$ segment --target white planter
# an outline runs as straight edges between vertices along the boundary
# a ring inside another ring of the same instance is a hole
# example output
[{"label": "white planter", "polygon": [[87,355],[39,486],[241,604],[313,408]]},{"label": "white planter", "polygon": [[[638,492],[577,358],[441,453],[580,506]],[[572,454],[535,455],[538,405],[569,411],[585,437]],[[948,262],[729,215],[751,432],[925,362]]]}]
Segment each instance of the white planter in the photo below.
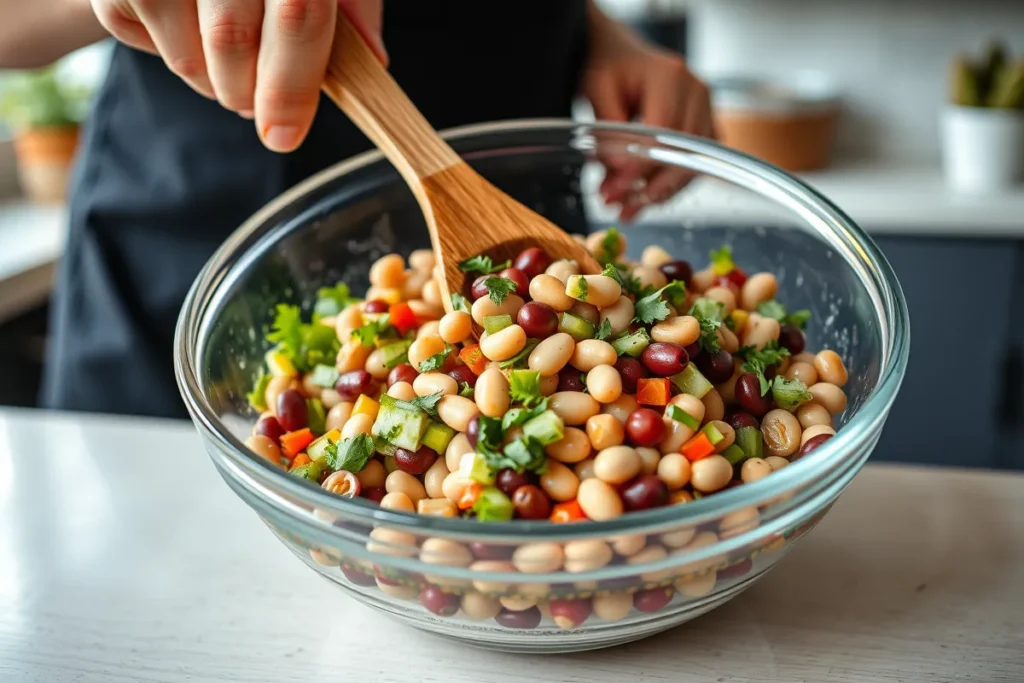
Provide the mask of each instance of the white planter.
[{"label": "white planter", "polygon": [[1024,112],[1009,110],[953,106],[948,106],[943,113],[942,128],[943,164],[947,182],[954,190],[973,193],[999,192],[1024,182]]}]

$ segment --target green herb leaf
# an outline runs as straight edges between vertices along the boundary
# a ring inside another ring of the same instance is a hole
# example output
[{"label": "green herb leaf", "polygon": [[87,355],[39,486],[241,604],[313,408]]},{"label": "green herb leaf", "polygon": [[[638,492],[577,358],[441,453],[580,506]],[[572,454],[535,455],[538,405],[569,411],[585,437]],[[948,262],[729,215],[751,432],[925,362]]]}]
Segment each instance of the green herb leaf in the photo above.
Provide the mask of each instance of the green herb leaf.
[{"label": "green herb leaf", "polygon": [[732,249],[727,244],[718,249],[710,252],[711,267],[715,274],[721,276],[727,275],[735,269],[735,264],[733,260]]},{"label": "green herb leaf", "polygon": [[535,439],[521,437],[505,446],[502,452],[483,453],[485,460],[493,473],[506,468],[511,468],[518,472],[531,471],[541,473],[545,471],[547,459],[543,445]]},{"label": "green herb leaf", "polygon": [[278,304],[275,309],[276,313],[270,332],[266,336],[267,341],[278,345],[279,349],[294,365],[300,356],[303,338],[303,325],[299,307],[285,304]]},{"label": "green herb leaf", "polygon": [[585,302],[589,294],[589,285],[585,278],[581,275],[576,279],[578,293],[576,297],[579,301]]},{"label": "green herb leaf", "polygon": [[752,347],[742,347],[744,363],[741,369],[745,372],[752,372],[757,375],[762,397],[771,389],[771,384],[764,374],[768,366],[779,364],[783,358],[790,355],[789,350],[779,347],[777,340],[771,340],[761,350],[757,350]]},{"label": "green herb leaf", "polygon": [[507,431],[512,428],[522,425],[531,419],[538,416],[547,410],[548,404],[548,399],[544,398],[531,408],[513,408],[506,412],[501,421],[502,430]]},{"label": "green herb leaf", "polygon": [[460,382],[460,388],[459,395],[465,397],[470,398],[474,398],[474,388],[470,386],[468,382]]},{"label": "green herb leaf", "polygon": [[512,370],[509,374],[510,396],[512,401],[521,403],[525,406],[529,407],[542,400],[540,389],[540,371],[526,370]]},{"label": "green herb leaf", "polygon": [[333,327],[317,323],[307,324],[302,323],[299,307],[283,304],[276,306],[276,315],[270,332],[266,337],[269,342],[277,344],[278,350],[287,357],[298,372],[307,372],[318,364],[334,364],[340,345]]},{"label": "green herb leaf", "polygon": [[408,403],[425,412],[434,418],[438,415],[437,408],[437,404],[444,394],[440,391],[426,396],[421,396],[411,400]]},{"label": "green herb leaf", "polygon": [[250,405],[256,410],[261,412],[267,409],[265,397],[267,387],[271,381],[272,375],[262,372],[258,378],[252,390],[247,395],[247,399]]},{"label": "green herb leaf", "polygon": [[799,329],[804,330],[812,315],[810,311],[805,309],[801,309],[793,312],[787,315],[783,323],[792,325]]},{"label": "green herb leaf", "polygon": [[598,340],[606,340],[611,336],[612,332],[611,322],[608,318],[604,318],[595,333],[595,338]]},{"label": "green herb leaf", "polygon": [[788,380],[780,375],[776,375],[771,388],[774,400],[779,407],[785,410],[794,411],[803,404],[813,399],[805,384],[801,381],[797,380]]},{"label": "green herb leaf", "polygon": [[777,320],[781,324],[786,324],[791,325],[803,330],[811,317],[810,311],[806,310],[799,310],[792,313],[787,313],[786,309],[782,304],[775,300],[760,303],[757,308],[757,312],[763,316]]},{"label": "green herb leaf", "polygon": [[501,445],[504,435],[504,431],[501,419],[479,415],[479,427],[477,443],[475,450],[482,455],[495,457],[500,455]]},{"label": "green herb leaf", "polygon": [[367,434],[361,435],[329,444],[325,450],[325,462],[334,471],[344,470],[354,473],[361,471],[375,452],[374,438]]},{"label": "green herb leaf", "polygon": [[349,286],[343,282],[339,282],[333,287],[327,287],[319,289],[317,295],[317,300],[314,307],[313,321],[318,322],[320,318],[338,315],[345,307],[360,300],[351,296]]},{"label": "green herb leaf", "polygon": [[621,244],[620,234],[617,228],[611,227],[606,232],[601,243],[601,250],[595,259],[601,264],[612,263],[617,259],[620,252]]},{"label": "green herb leaf", "polygon": [[508,278],[492,276],[484,280],[484,285],[488,292],[490,298],[495,304],[500,305],[504,302],[508,295],[516,291],[517,287],[516,282]]},{"label": "green herb leaf", "polygon": [[718,353],[721,349],[717,333],[718,329],[721,325],[724,314],[724,304],[715,300],[703,297],[695,301],[688,314],[696,318],[700,326],[700,346],[706,353]]},{"label": "green herb leaf", "polygon": [[389,315],[385,314],[380,318],[376,320],[372,320],[353,330],[352,336],[358,339],[361,345],[370,347],[374,346],[378,337],[392,336],[395,330],[389,323]]},{"label": "green herb leaf", "polygon": [[340,373],[333,365],[319,364],[313,368],[311,382],[318,386],[328,388],[334,388]]},{"label": "green herb leaf", "polygon": [[472,273],[478,273],[486,275],[508,268],[512,263],[508,260],[502,263],[494,264],[491,258],[482,254],[460,262],[458,266],[463,272]]},{"label": "green herb leaf", "polygon": [[685,297],[685,284],[680,281],[673,281],[660,289],[637,300],[635,304],[635,321],[644,324],[652,324],[665,319],[672,313],[665,299],[671,301],[679,301],[679,297]]},{"label": "green herb leaf", "polygon": [[452,307],[453,311],[460,311],[470,313],[471,309],[467,299],[462,295],[456,292],[451,294]]},{"label": "green herb leaf", "polygon": [[539,344],[539,340],[535,339],[528,339],[526,344],[523,349],[513,357],[499,363],[499,368],[504,369],[515,367],[527,359],[535,347]]},{"label": "green herb leaf", "polygon": [[418,369],[420,373],[425,373],[437,371],[442,367],[452,353],[453,349],[450,345],[446,345],[445,349],[420,362]]}]

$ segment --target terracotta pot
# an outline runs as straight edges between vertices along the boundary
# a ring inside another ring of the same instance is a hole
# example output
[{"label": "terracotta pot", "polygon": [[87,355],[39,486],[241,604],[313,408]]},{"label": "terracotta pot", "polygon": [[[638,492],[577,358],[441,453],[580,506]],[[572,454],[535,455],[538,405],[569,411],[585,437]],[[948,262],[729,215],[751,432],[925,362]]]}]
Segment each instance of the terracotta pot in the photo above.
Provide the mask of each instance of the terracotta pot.
[{"label": "terracotta pot", "polygon": [[59,203],[65,201],[67,194],[67,189],[79,139],[79,126],[29,128],[18,131],[13,139],[17,158],[19,177],[23,190],[28,198],[38,203]]}]

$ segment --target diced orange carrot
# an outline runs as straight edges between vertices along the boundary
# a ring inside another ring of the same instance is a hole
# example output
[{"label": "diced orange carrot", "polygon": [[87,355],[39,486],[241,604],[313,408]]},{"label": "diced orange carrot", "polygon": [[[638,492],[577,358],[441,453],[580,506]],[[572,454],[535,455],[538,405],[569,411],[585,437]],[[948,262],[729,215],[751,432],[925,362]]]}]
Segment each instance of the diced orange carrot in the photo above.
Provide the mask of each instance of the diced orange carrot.
[{"label": "diced orange carrot", "polygon": [[566,523],[588,519],[587,518],[578,502],[575,500],[556,504],[548,520],[558,523]]},{"label": "diced orange carrot", "polygon": [[290,468],[294,468],[310,463],[311,460],[306,452],[300,452],[293,458],[290,464]]},{"label": "diced orange carrot", "polygon": [[471,509],[479,498],[484,488],[479,483],[473,482],[464,488],[458,500],[457,505],[460,510],[464,510]]},{"label": "diced orange carrot", "polygon": [[702,432],[700,432],[681,446],[681,452],[691,463],[709,456],[714,453],[714,446],[706,434]]},{"label": "diced orange carrot", "polygon": [[662,406],[667,405],[671,397],[671,386],[669,378],[644,378],[638,380],[636,397],[638,402],[643,405]]},{"label": "diced orange carrot", "polygon": [[289,459],[294,458],[297,454],[303,450],[314,440],[314,436],[308,427],[283,434],[280,438],[281,450]]},{"label": "diced orange carrot", "polygon": [[483,354],[478,344],[473,344],[463,348],[460,352],[459,356],[463,361],[475,374],[480,375],[486,370],[488,364],[488,360]]}]

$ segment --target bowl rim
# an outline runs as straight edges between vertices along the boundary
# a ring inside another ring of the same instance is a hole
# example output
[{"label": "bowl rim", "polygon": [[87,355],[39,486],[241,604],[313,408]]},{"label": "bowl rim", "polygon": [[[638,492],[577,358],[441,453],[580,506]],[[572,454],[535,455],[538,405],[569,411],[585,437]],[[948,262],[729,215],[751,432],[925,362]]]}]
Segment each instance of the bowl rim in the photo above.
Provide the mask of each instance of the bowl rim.
[{"label": "bowl rim", "polygon": [[[643,136],[659,147],[661,161],[675,152],[695,157],[687,160],[720,177],[731,172],[756,179],[759,193],[772,189],[774,199],[805,219],[813,214],[832,234],[819,230],[819,237],[845,240],[871,275],[888,328],[881,324],[884,364],[874,388],[860,409],[836,435],[815,451],[769,477],[687,503],[625,514],[609,521],[582,521],[569,525],[540,520],[481,523],[472,519],[438,517],[384,509],[359,500],[332,495],[249,453],[244,444],[229,431],[207,401],[198,380],[197,365],[207,313],[230,278],[225,276],[246,263],[246,251],[258,248],[274,230],[265,226],[280,212],[297,199],[338,178],[384,160],[382,153],[373,149],[333,165],[289,189],[259,209],[224,241],[204,266],[189,289],[175,329],[174,368],[179,391],[198,430],[217,445],[217,452],[234,466],[225,469],[210,452],[223,476],[246,476],[257,488],[308,506],[308,521],[315,522],[313,510],[330,511],[357,522],[387,524],[411,531],[456,536],[485,535],[494,541],[543,538],[594,537],[610,534],[641,533],[646,530],[715,518],[805,485],[856,453],[859,447],[867,444],[876,430],[871,426],[884,417],[896,396],[907,366],[910,337],[907,303],[893,269],[872,239],[845,213],[806,182],[770,164],[707,139],[634,123],[580,122],[567,119],[518,119],[466,125],[442,131],[443,138],[452,141],[535,131],[633,134]],[[239,250],[262,228],[268,232],[246,250]]]}]

